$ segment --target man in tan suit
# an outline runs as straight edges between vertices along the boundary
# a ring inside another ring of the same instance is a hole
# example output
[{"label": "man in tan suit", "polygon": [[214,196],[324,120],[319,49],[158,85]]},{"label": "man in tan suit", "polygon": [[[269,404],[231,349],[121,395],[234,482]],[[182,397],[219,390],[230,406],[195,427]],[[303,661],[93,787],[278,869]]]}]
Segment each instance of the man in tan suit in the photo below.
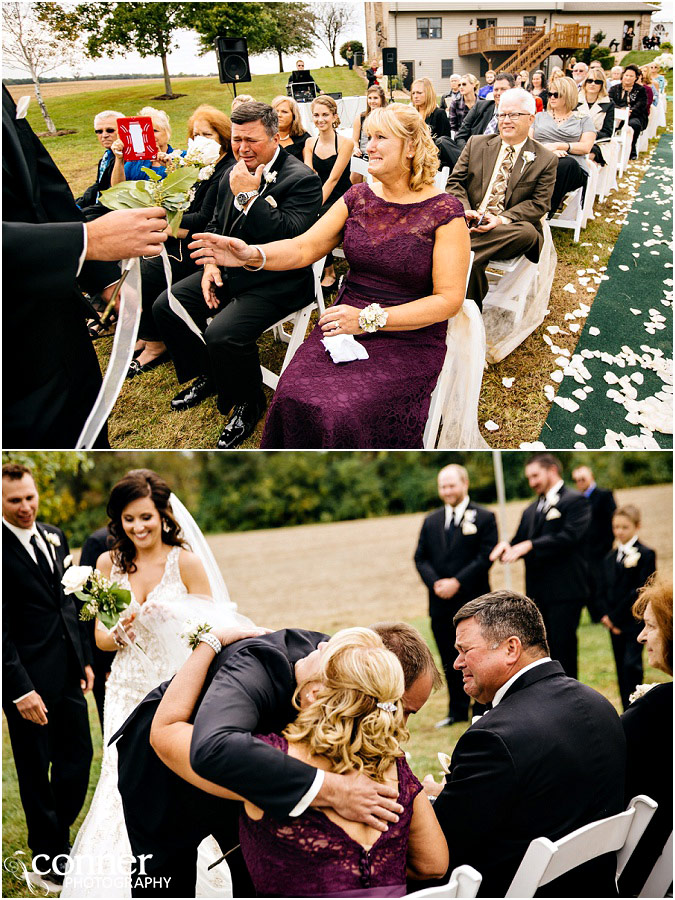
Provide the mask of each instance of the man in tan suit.
[{"label": "man in tan suit", "polygon": [[491,259],[509,259],[523,254],[534,263],[538,261],[543,241],[541,218],[548,213],[555,182],[558,157],[528,136],[536,108],[534,97],[523,89],[515,88],[501,94],[498,116],[499,134],[471,136],[464,148],[448,181],[448,188],[464,205],[471,233],[471,246],[475,256],[467,294],[482,308],[482,301],[488,289],[485,267]]}]

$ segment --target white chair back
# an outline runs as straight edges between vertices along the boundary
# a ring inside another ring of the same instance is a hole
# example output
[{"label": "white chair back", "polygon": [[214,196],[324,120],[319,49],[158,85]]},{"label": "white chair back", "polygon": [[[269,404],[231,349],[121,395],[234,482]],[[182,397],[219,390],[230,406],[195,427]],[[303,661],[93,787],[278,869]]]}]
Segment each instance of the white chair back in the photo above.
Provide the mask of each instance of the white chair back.
[{"label": "white chair back", "polygon": [[359,156],[352,156],[350,164],[350,172],[358,174],[362,176],[367,180],[372,181],[372,176],[369,175],[368,168],[368,161]]},{"label": "white chair back", "polygon": [[448,179],[450,174],[449,166],[445,166],[439,170],[434,179],[435,187],[439,190],[445,191],[447,186]]},{"label": "white chair back", "polygon": [[662,898],[668,895],[668,891],[673,882],[673,833],[671,832],[669,837],[660,856],[657,860],[644,886],[638,896],[641,898]]},{"label": "white chair back", "polygon": [[586,825],[555,842],[543,837],[532,840],[505,896],[509,898],[533,898],[538,889],[566,873],[589,861],[609,852],[617,852],[617,876],[621,873],[658,805],[650,798],[640,794],[632,800],[624,812]]},{"label": "white chair back", "polygon": [[482,880],[482,875],[469,865],[462,865],[453,870],[447,883],[442,885],[424,889],[405,896],[419,898],[437,898],[437,900],[452,900],[452,898],[475,898]]}]

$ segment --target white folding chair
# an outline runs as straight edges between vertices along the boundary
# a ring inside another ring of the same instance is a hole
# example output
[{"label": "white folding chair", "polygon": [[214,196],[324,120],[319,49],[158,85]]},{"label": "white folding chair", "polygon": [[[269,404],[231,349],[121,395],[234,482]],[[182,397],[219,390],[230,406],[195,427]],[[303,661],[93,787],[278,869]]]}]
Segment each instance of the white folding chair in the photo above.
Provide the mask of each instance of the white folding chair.
[{"label": "white folding chair", "polygon": [[352,156],[350,164],[350,172],[363,176],[367,183],[372,183],[373,178],[368,171],[368,161],[359,156]]},{"label": "white folding chair", "polygon": [[440,190],[445,191],[447,186],[448,179],[450,174],[449,166],[445,166],[439,170],[434,179],[434,183],[437,189]]},{"label": "white folding chair", "polygon": [[589,824],[554,842],[542,836],[531,842],[505,896],[507,898],[533,898],[538,889],[564,874],[593,859],[610,852],[617,852],[617,877],[621,874],[657,807],[656,802],[643,794],[632,799],[628,807],[624,812]]},{"label": "white folding chair", "polygon": [[665,92],[660,92],[659,95],[657,110],[657,128],[662,127],[666,127],[667,103],[667,96]]},{"label": "white folding chair", "polygon": [[[273,332],[276,339],[288,345],[281,368],[280,374],[277,375],[269,369],[261,365],[262,379],[264,383],[273,390],[276,390],[279,379],[305,338],[311,314],[316,309],[321,316],[325,310],[325,306],[321,284],[321,278],[325,261],[325,256],[312,265],[312,269],[314,281],[314,297],[307,305],[281,319],[266,330]],[[292,324],[292,333],[288,334],[283,327],[287,323]]]},{"label": "white folding chair", "polygon": [[438,900],[452,900],[452,898],[475,898],[482,880],[482,875],[469,865],[461,865],[452,870],[448,882],[442,885],[423,889],[407,895],[407,897],[424,898],[438,898]]},{"label": "white folding chair", "polygon": [[649,140],[656,137],[658,125],[658,107],[656,107],[652,104],[649,112],[648,125],[646,131],[646,135]]},{"label": "white folding chair", "polygon": [[604,166],[600,167],[597,188],[597,195],[601,203],[604,203],[608,194],[617,188],[616,173],[618,162],[619,145],[615,139],[617,121],[615,117],[612,135],[610,141],[604,141],[599,145],[605,162]]},{"label": "white folding chair", "polygon": [[668,896],[668,891],[673,882],[673,834],[671,830],[670,835],[659,858],[657,860],[648,878],[638,896],[641,898],[662,898]]},{"label": "white folding chair", "polygon": [[629,108],[615,108],[615,128],[618,128],[618,123],[623,122],[621,129],[615,131],[614,139],[619,145],[619,152],[618,165],[619,177],[622,178],[626,167],[628,165],[633,138],[633,129],[628,125],[629,115]]}]

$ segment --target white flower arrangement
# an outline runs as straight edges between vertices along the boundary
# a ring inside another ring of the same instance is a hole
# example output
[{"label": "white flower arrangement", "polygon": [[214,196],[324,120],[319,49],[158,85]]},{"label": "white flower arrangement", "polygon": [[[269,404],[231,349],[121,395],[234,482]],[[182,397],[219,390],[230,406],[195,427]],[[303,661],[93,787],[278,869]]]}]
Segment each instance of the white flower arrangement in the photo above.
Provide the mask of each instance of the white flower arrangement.
[{"label": "white flower arrangement", "polygon": [[658,64],[662,68],[673,69],[673,54],[668,53],[664,53],[656,57],[652,62]]},{"label": "white flower arrangement", "polygon": [[624,553],[623,566],[626,568],[631,568],[636,567],[641,557],[641,553],[633,547]]},{"label": "white flower arrangement", "polygon": [[547,521],[549,521],[561,518],[561,514],[559,510],[555,508],[550,508],[545,517]]},{"label": "white flower arrangement", "polygon": [[213,174],[215,170],[215,165],[206,165],[200,169],[198,177],[198,181],[205,181],[209,179]]},{"label": "white flower arrangement", "polygon": [[82,590],[89,580],[93,572],[92,566],[69,566],[67,570],[62,577],[62,582],[65,594],[69,595]]},{"label": "white flower arrangement", "polygon": [[465,535],[472,535],[477,533],[477,529],[476,525],[469,521],[465,521],[462,525],[462,533]]},{"label": "white flower arrangement", "polygon": [[645,695],[645,694],[659,683],[648,683],[646,684],[636,685],[635,691],[629,695],[629,703],[631,704]]},{"label": "white flower arrangement", "polygon": [[383,309],[378,303],[372,303],[364,308],[359,315],[358,323],[363,332],[372,333],[385,326],[388,319],[388,312]]},{"label": "white flower arrangement", "polygon": [[466,509],[463,517],[465,521],[471,522],[475,522],[476,516],[476,510]]},{"label": "white flower arrangement", "polygon": [[201,136],[197,136],[188,140],[188,145],[186,153],[183,158],[186,165],[197,165],[203,167],[214,166],[220,156],[222,151],[220,146],[215,140]]},{"label": "white flower arrangement", "polygon": [[44,536],[47,542],[56,548],[61,547],[61,541],[59,537],[55,534],[51,532],[45,532]]},{"label": "white flower arrangement", "polygon": [[72,566],[73,562],[73,558],[72,554],[68,554],[65,558],[63,562],[64,569],[65,569]]},{"label": "white flower arrangement", "polygon": [[264,179],[267,184],[271,184],[275,182],[277,177],[277,171],[268,171],[263,174]]}]

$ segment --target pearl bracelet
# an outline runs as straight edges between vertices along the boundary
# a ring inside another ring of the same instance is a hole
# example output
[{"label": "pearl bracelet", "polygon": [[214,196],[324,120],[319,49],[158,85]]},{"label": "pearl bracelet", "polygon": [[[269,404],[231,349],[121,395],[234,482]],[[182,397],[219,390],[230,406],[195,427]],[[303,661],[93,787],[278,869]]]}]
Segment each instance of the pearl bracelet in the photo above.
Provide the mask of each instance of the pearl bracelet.
[{"label": "pearl bracelet", "polygon": [[265,251],[258,245],[251,245],[253,249],[256,249],[260,254],[262,258],[262,261],[260,265],[254,268],[253,268],[246,264],[243,265],[243,267],[246,271],[255,272],[262,270],[265,266],[267,259]]},{"label": "pearl bracelet", "polygon": [[199,639],[199,643],[205,643],[213,650],[216,655],[218,655],[222,649],[222,645],[216,636],[209,632],[205,632],[200,635]]}]

